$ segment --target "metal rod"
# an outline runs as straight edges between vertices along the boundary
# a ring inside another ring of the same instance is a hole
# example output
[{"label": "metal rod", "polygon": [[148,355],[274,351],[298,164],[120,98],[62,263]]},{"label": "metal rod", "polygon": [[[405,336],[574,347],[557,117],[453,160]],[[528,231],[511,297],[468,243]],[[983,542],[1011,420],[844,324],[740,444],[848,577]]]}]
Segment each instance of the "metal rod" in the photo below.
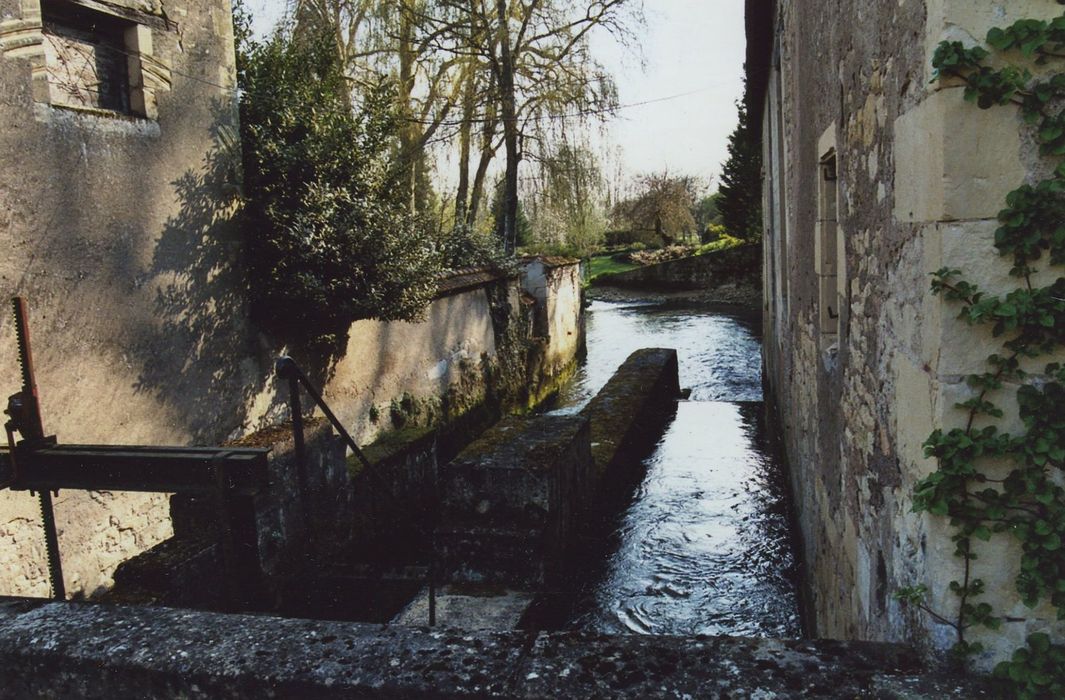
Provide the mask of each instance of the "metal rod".
[{"label": "metal rod", "polygon": [[66,600],[65,588],[60,557],[51,493],[45,489],[38,493],[46,546],[46,551],[52,595],[55,600]]},{"label": "metal rod", "polygon": [[290,371],[287,375],[290,395],[290,408],[293,428],[294,448],[296,462],[298,487],[300,491],[301,507],[306,532],[308,537],[312,536],[306,456],[305,438],[301,402],[299,394],[299,375]]},{"label": "metal rod", "polygon": [[221,452],[216,455],[211,464],[215,485],[214,497],[216,514],[218,521],[218,536],[224,570],[226,603],[230,610],[239,610],[241,601],[238,577],[235,533],[233,531],[225,460],[226,452]]},{"label": "metal rod", "polygon": [[[298,391],[300,383],[311,398],[341,436],[363,466],[368,477],[377,484],[394,503],[399,504],[399,500],[389,487],[381,481],[373,466],[350,434],[325,402],[321,394],[314,388],[305,374],[291,357],[283,356],[276,361],[275,370],[279,376],[287,379],[290,389],[294,431],[298,455],[302,452],[303,438]],[[436,626],[436,564],[435,549],[431,539],[436,517],[435,509],[438,496],[434,492],[434,502],[431,509],[429,532],[421,531],[430,537],[429,548],[429,565],[427,569],[427,582],[429,598],[429,626]],[[302,458],[298,456],[299,464],[303,464]]]}]

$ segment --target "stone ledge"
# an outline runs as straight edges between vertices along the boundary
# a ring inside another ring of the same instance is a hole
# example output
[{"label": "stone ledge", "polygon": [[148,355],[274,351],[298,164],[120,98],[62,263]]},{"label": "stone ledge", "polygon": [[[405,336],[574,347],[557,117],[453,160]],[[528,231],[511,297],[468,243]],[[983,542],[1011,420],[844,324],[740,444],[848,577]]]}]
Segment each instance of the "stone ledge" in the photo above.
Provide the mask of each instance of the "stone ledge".
[{"label": "stone ledge", "polygon": [[723,637],[606,636],[578,633],[474,632],[205,613],[164,608],[58,603],[29,607],[3,600],[0,609],[0,697],[135,697],[174,698],[313,697],[559,698],[580,697],[642,698],[653,697],[748,698],[993,698],[983,679],[928,673],[909,649],[896,645],[862,642],[765,640]]},{"label": "stone ledge", "polygon": [[647,348],[633,352],[581,413],[590,420],[591,451],[594,462],[594,490],[599,498],[609,501],[613,491],[625,492],[641,469],[640,459],[657,442],[674,411],[680,393],[677,351],[673,349]]}]

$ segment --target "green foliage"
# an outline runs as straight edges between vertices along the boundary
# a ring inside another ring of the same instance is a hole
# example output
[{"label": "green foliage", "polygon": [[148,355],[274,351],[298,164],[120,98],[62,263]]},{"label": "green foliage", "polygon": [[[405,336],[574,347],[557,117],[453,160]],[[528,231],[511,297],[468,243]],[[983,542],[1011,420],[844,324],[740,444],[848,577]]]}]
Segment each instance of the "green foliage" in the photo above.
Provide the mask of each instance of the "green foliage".
[{"label": "green foliage", "polygon": [[761,139],[749,121],[744,100],[738,103],[738,124],[729,138],[728,158],[723,167],[717,202],[721,222],[731,235],[749,241],[759,240],[762,233],[762,162]]},{"label": "green foliage", "polygon": [[[1065,619],[1065,489],[1058,485],[1065,468],[1065,369],[1052,362],[1039,377],[1027,376],[1020,362],[1061,352],[1065,345],[1065,277],[1038,287],[1036,273],[1065,263],[1065,166],[1058,166],[1053,176],[1034,185],[1025,184],[1010,193],[998,217],[995,245],[999,254],[1012,260],[1011,274],[1020,280],[1016,289],[1000,295],[990,294],[965,278],[963,270],[946,268],[933,273],[932,291],[961,306],[959,317],[971,325],[989,327],[1003,349],[987,358],[988,370],[966,377],[974,395],[956,406],[968,414],[966,428],[934,431],[925,443],[925,454],[936,459],[939,468],[915,486],[912,510],[949,518],[956,555],[965,561],[963,580],[949,584],[958,601],[957,617],[951,621],[924,605],[924,588],[903,589],[895,595],[956,629],[958,653],[966,656],[981,649],[966,639],[966,632],[976,626],[997,630],[1002,623],[988,603],[976,602],[985,592],[984,582],[973,574],[978,561],[972,545],[999,535],[1011,537],[1020,544],[1021,557],[1015,587],[1025,605],[1033,608],[1045,600],[1057,609],[1058,619]],[[1061,108],[1065,90],[1065,74],[1036,79],[1026,66],[988,64],[991,53],[980,47],[967,47],[958,42],[943,42],[934,54],[936,78],[965,81],[965,98],[984,109],[999,105],[1018,104],[1026,122],[1034,128],[1043,156],[1065,156],[1065,118]],[[997,667],[995,675],[1009,682],[1018,698],[1061,697],[1065,691],[1065,647],[1053,645],[1045,634],[1030,635],[1027,646]],[[1001,54],[1039,65],[1062,55],[1065,47],[1065,15],[1050,22],[1023,20],[988,33],[987,44]],[[996,402],[1008,383],[1021,384],[1015,395],[1024,429],[1017,435],[1004,434],[995,423],[1005,415]],[[990,464],[1009,471],[1004,478],[992,478],[987,471]]]},{"label": "green foliage", "polygon": [[[505,181],[500,178],[495,187],[490,209],[493,225],[493,230],[502,247],[504,238],[505,196]],[[516,247],[528,246],[532,241],[532,232],[530,223],[522,205],[519,200],[516,217]]]},{"label": "green foliage", "polygon": [[601,255],[592,257],[587,261],[586,276],[587,282],[591,283],[598,277],[602,275],[618,273],[627,271],[638,268],[638,264],[619,260],[613,255]]},{"label": "green foliage", "polygon": [[245,198],[242,214],[250,272],[253,317],[259,324],[279,334],[305,339],[343,337],[351,323],[358,318],[417,319],[434,293],[440,262],[426,223],[410,214],[387,183],[388,160],[397,132],[392,88],[383,82],[370,86],[354,100],[330,37],[305,33],[296,38],[282,28],[262,43],[249,41],[244,30],[238,56]]},{"label": "green foliage", "polygon": [[726,233],[721,233],[715,240],[698,247],[694,254],[699,255],[716,252],[744,245],[748,241],[731,236]]},{"label": "green foliage", "polygon": [[456,270],[472,267],[506,268],[512,264],[512,260],[504,253],[500,239],[495,235],[478,232],[472,226],[459,225],[447,232],[442,233],[437,237],[436,246],[441,258],[442,267],[447,270]]},{"label": "green foliage", "polygon": [[1065,697],[1065,646],[1052,644],[1047,634],[1038,633],[1027,636],[1027,646],[1013,652],[1011,660],[1002,662],[995,668],[995,676],[1008,682],[1016,697],[1025,700],[1048,700]]}]

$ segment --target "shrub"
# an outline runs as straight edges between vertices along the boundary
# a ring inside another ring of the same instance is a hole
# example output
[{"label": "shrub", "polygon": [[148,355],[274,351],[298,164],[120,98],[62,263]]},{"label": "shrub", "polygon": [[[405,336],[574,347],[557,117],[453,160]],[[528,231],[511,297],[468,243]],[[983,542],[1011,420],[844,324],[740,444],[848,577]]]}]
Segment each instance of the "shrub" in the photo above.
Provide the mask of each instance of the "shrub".
[{"label": "shrub", "polygon": [[388,159],[396,141],[397,129],[392,91],[384,83],[368,87],[355,103],[330,37],[307,35],[280,29],[263,43],[248,41],[243,31],[238,58],[244,179],[243,227],[250,271],[252,316],[261,326],[287,337],[305,339],[342,337],[356,319],[409,320],[418,318],[435,291],[435,275],[441,265],[427,224],[409,212],[387,179]]}]

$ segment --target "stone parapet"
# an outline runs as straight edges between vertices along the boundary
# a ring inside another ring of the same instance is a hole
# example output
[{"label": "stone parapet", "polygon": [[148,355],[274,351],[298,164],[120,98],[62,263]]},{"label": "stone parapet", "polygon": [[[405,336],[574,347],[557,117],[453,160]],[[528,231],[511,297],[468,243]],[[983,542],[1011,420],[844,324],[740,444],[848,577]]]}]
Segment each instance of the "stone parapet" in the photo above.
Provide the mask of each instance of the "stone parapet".
[{"label": "stone parapet", "polygon": [[8,598],[0,603],[0,696],[7,698],[70,697],[236,698],[249,697],[622,698],[676,697],[721,698],[981,698],[994,696],[981,678],[938,674],[923,667],[912,652],[902,645],[857,642],[778,640],[720,637],[607,636],[580,633],[476,632],[205,613],[158,608],[61,603],[40,604]]},{"label": "stone parapet", "polygon": [[675,410],[675,404],[680,394],[677,352],[673,349],[649,348],[639,350],[630,355],[604,387],[589,403],[581,413],[590,420],[591,449],[594,462],[594,491],[598,500],[609,500],[609,494],[617,490],[626,492],[640,472],[640,459],[660,438],[664,427]]},{"label": "stone parapet", "polygon": [[748,291],[747,300],[738,294],[734,300],[738,302],[744,301],[752,306],[760,304],[761,246],[755,243],[713,253],[686,257],[657,264],[645,266],[623,272],[599,275],[593,283],[598,286],[637,287],[664,290],[709,290],[729,288]]}]

